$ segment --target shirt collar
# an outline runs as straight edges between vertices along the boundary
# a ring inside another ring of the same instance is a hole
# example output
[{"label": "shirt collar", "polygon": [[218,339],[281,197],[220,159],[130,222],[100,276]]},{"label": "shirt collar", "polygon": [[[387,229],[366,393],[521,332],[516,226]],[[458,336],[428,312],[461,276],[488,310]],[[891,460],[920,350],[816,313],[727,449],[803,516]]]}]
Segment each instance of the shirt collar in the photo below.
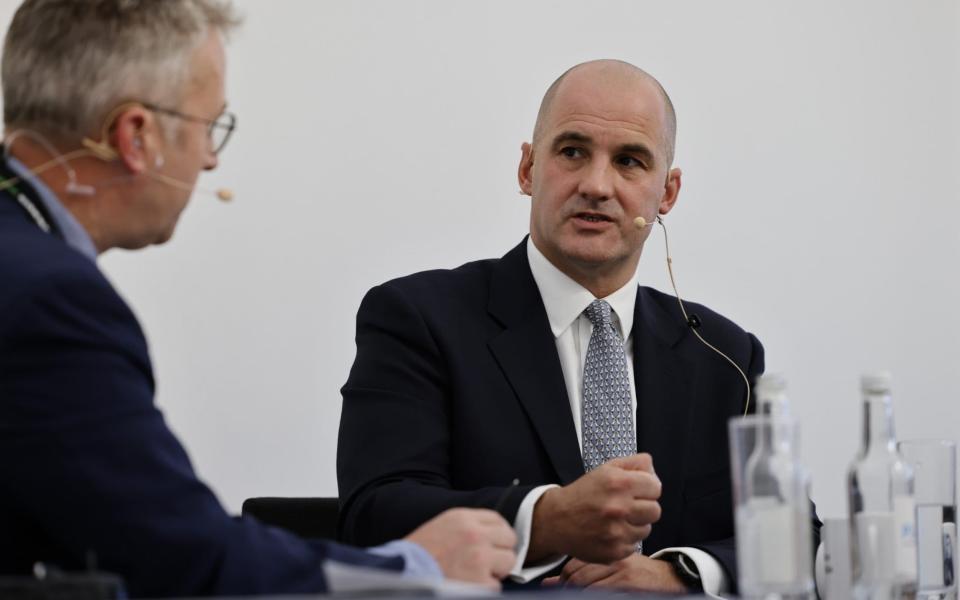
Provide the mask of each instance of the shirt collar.
[{"label": "shirt collar", "polygon": [[[561,271],[548,260],[533,243],[529,237],[527,243],[527,256],[535,282],[540,292],[554,337],[559,337],[582,313],[595,299],[592,293]],[[620,325],[622,338],[626,340],[632,332],[633,322],[639,275],[637,273],[622,287],[603,299],[610,305]]]},{"label": "shirt collar", "polygon": [[95,245],[87,232],[44,182],[37,177],[24,165],[14,157],[8,155],[6,162],[15,175],[29,184],[36,191],[38,198],[68,245],[94,262],[98,259]]}]

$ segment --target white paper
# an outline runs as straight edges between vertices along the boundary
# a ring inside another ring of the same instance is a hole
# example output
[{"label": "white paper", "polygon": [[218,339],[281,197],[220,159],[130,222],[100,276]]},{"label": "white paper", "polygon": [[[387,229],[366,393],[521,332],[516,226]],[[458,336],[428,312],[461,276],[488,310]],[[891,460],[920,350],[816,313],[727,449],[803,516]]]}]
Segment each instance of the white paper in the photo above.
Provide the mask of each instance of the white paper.
[{"label": "white paper", "polygon": [[499,592],[478,585],[456,581],[408,577],[399,572],[387,571],[380,569],[367,568],[330,561],[324,561],[323,566],[329,591],[336,594],[356,594],[389,595],[393,593],[408,595],[413,592],[426,593],[437,597],[458,598],[469,598],[498,596]]}]

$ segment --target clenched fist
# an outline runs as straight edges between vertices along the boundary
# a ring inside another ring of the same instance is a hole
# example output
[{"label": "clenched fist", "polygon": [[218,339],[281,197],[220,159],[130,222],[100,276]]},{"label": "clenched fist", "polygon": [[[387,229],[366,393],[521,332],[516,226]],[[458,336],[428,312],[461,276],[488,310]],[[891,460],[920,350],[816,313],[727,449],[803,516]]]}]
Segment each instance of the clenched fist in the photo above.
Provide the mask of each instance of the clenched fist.
[{"label": "clenched fist", "polygon": [[539,500],[534,510],[531,550],[528,554],[528,562],[552,556],[571,555],[591,563],[608,563],[625,558],[635,551],[637,543],[649,535],[652,524],[660,518],[661,510],[658,502],[661,492],[661,484],[653,469],[652,459],[649,454],[638,454],[612,460],[591,471],[565,487],[548,490]]}]

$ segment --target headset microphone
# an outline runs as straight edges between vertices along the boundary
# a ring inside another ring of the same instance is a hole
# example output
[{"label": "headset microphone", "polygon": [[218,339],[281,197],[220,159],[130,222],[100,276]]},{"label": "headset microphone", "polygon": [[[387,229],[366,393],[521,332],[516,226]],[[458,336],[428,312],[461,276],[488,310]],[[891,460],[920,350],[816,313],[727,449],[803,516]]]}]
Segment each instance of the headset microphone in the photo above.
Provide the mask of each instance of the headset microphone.
[{"label": "headset microphone", "polygon": [[[198,191],[206,194],[213,195],[223,202],[229,202],[236,196],[230,188],[220,188],[212,190],[189,184],[164,174],[147,170],[144,174],[154,179],[185,191]],[[110,162],[118,158],[117,151],[103,140],[99,142],[85,137],[81,144],[95,157],[106,162]],[[158,169],[163,163],[162,158],[158,157],[157,162]]]},{"label": "headset microphone", "polygon": [[[51,168],[58,166],[64,170],[68,179],[65,189],[68,194],[87,196],[93,196],[96,191],[96,186],[79,183],[70,162],[75,159],[86,156],[91,156],[105,162],[113,162],[119,158],[118,151],[107,142],[109,127],[118,113],[136,103],[128,103],[115,108],[108,116],[103,126],[101,142],[86,136],[81,142],[82,147],[62,155],[43,135],[28,129],[20,129],[8,133],[3,140],[3,157],[6,158],[16,139],[21,136],[29,137],[45,149],[52,158],[48,161],[30,170],[36,177]],[[144,174],[158,181],[185,191],[197,191],[212,195],[225,202],[231,201],[236,196],[230,188],[221,188],[211,190],[200,187],[155,171],[147,170]],[[20,181],[19,177],[0,181],[0,191],[10,188]],[[157,156],[155,167],[160,168],[163,164],[163,156]],[[139,138],[133,141],[138,148],[143,146]]]},{"label": "headset microphone", "polygon": [[[685,305],[679,293],[673,272],[666,226],[661,216],[655,216],[655,222],[663,228],[666,255],[669,277],[683,316],[687,325],[695,336],[708,348],[726,360],[739,373],[746,385],[746,401],[744,407],[744,416],[748,414],[751,398],[751,386],[748,378],[745,373],[734,360],[704,339],[698,330],[703,323],[697,314],[687,313]],[[640,215],[632,221],[639,231],[653,224]]]},{"label": "headset microphone", "polygon": [[110,162],[118,158],[118,154],[114,148],[104,141],[98,142],[86,136],[81,143],[95,157],[105,162]]},{"label": "headset microphone", "polygon": [[234,192],[228,188],[219,188],[212,190],[187,183],[164,174],[147,170],[144,174],[158,181],[185,191],[196,191],[214,196],[224,202],[228,202],[234,199]]}]

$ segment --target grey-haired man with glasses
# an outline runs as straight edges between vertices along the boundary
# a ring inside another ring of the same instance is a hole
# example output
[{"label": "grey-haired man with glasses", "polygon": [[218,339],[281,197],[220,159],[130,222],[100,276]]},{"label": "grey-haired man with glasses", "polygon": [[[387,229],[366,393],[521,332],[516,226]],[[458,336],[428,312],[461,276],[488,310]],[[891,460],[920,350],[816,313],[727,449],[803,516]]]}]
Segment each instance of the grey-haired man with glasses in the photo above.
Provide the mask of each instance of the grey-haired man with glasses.
[{"label": "grey-haired man with glasses", "polygon": [[6,37],[2,60],[5,135],[0,178],[0,576],[30,573],[37,561],[77,571],[93,556],[101,568],[122,575],[132,597],[157,597],[336,591],[338,581],[325,575],[324,564],[335,562],[417,576],[465,580],[496,588],[515,558],[513,530],[493,511],[463,509],[445,512],[399,540],[366,550],[319,540],[304,540],[252,520],[228,517],[211,491],[196,477],[184,450],[153,403],[154,381],[147,345],[135,316],[96,266],[97,255],[111,248],[135,249],[168,241],[202,171],[214,169],[237,120],[226,111],[224,38],[238,22],[229,3],[213,0],[26,0],[16,12]]}]

